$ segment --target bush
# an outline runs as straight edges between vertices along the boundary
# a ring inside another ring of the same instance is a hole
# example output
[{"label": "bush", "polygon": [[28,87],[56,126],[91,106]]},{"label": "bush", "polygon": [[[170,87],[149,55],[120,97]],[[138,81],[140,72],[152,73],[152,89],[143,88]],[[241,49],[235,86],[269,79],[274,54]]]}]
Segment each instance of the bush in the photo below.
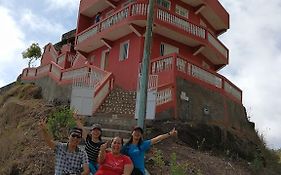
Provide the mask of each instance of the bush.
[{"label": "bush", "polygon": [[154,157],[153,155],[152,159],[155,164],[159,169],[160,170],[160,174],[164,173],[163,172],[163,169],[165,165],[165,164],[162,151],[157,149],[156,150],[154,153]]},{"label": "bush", "polygon": [[171,171],[171,175],[185,175],[186,173],[187,168],[189,164],[187,162],[182,164],[178,163],[177,162],[176,153],[172,153],[171,158],[171,162],[170,167]]},{"label": "bush", "polygon": [[76,125],[74,120],[72,116],[73,111],[72,111],[67,107],[60,107],[55,111],[48,117],[48,121],[47,125],[49,130],[52,134],[55,140],[56,139],[62,139],[68,136],[68,132],[70,128],[72,128]]}]

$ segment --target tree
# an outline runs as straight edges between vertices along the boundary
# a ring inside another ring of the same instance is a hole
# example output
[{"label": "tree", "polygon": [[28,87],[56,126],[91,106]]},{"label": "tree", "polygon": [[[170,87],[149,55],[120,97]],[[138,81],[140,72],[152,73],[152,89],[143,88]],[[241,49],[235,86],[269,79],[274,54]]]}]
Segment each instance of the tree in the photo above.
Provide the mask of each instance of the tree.
[{"label": "tree", "polygon": [[39,59],[41,56],[42,55],[41,48],[40,48],[38,43],[32,43],[32,45],[23,52],[22,51],[22,55],[23,59],[29,59],[28,63],[28,67],[32,66],[31,65],[31,63],[32,63]]}]

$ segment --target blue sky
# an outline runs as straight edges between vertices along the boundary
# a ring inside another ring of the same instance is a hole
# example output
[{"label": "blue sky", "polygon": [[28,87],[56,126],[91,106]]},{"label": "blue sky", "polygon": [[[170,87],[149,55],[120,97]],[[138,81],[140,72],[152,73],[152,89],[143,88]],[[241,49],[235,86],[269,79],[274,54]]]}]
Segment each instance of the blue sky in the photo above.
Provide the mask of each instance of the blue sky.
[{"label": "blue sky", "polygon": [[[243,90],[243,103],[246,108],[251,121],[255,122],[258,130],[265,138],[267,143],[270,148],[281,148],[281,100],[280,96],[281,86],[281,73],[280,69],[281,61],[281,35],[279,34],[281,29],[281,2],[278,0],[272,0],[268,2],[261,0],[219,0],[230,14],[230,29],[220,37],[221,41],[230,49],[230,64],[219,72],[225,76]],[[38,42],[41,47],[50,42],[55,43],[60,40],[62,34],[76,27],[77,13],[79,0],[42,0],[38,1],[30,0],[0,0],[0,18],[1,24],[0,31],[1,35],[0,50],[0,87],[15,80],[16,78],[27,65],[27,61],[21,59],[21,52],[34,42]]]}]

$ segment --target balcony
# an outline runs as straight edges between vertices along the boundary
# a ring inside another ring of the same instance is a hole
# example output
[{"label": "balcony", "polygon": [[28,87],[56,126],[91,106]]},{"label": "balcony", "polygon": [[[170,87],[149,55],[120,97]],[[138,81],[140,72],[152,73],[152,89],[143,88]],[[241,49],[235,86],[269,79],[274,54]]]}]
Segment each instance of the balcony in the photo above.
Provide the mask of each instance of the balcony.
[{"label": "balcony", "polygon": [[195,13],[201,13],[215,29],[216,30],[218,34],[228,29],[229,29],[229,15],[228,13],[220,3],[218,0],[180,0],[183,2],[192,6],[196,9]]},{"label": "balcony", "polygon": [[[205,56],[212,62],[216,65],[224,65],[228,63],[228,49],[215,37],[206,29],[198,25],[194,24],[188,20],[176,14],[156,6],[155,13],[154,22],[156,26],[154,32],[192,47],[197,48],[197,50],[193,53],[196,54],[202,53]],[[129,34],[133,32],[131,28],[133,24],[134,25],[144,28],[146,24],[148,5],[144,3],[132,3],[127,6],[119,10],[107,18],[92,26],[77,35],[76,44],[76,49],[87,53],[100,47],[104,45],[106,40],[113,41]]]},{"label": "balcony", "polygon": [[158,75],[158,81],[159,86],[167,84],[170,84],[174,82],[174,76],[180,76],[186,79],[196,82],[200,82],[204,86],[213,89],[230,98],[240,103],[242,102],[242,91],[236,86],[223,76],[217,73],[203,68],[192,62],[186,58],[181,56],[177,54],[170,54],[156,59],[151,61],[151,68],[150,70],[151,74],[155,74]]},{"label": "balcony", "polygon": [[100,11],[100,12],[104,10],[109,7],[111,7],[115,8],[116,6],[115,4],[120,0],[81,0],[80,5],[80,10],[79,8],[80,14],[90,17],[93,17],[96,13]]}]

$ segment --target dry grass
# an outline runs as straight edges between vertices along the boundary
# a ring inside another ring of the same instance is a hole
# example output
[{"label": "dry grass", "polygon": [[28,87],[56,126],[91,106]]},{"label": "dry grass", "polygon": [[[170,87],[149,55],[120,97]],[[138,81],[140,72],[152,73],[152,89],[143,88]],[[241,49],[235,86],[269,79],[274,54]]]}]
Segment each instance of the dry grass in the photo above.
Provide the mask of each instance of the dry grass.
[{"label": "dry grass", "polygon": [[0,96],[0,106],[2,106],[12,97],[16,97],[14,98],[26,100],[27,99],[31,99],[35,98],[36,99],[41,98],[41,88],[38,87],[32,84],[25,84],[21,85],[19,84],[14,86],[3,95]]}]

